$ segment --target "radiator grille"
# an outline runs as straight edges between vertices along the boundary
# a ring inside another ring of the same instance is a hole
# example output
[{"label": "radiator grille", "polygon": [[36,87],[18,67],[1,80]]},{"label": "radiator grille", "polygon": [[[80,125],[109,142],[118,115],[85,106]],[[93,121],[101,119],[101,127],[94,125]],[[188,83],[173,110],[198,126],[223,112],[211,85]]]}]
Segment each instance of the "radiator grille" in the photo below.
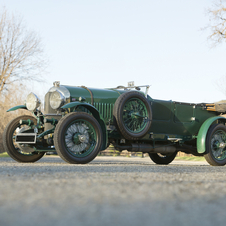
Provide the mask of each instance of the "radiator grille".
[{"label": "radiator grille", "polygon": [[[46,116],[45,118],[47,119],[51,119],[53,118],[58,120],[58,122],[61,118],[61,115],[57,116],[53,115],[55,116],[51,116],[51,114],[56,114],[57,112],[57,110],[51,108],[50,103],[50,98],[51,92],[48,92],[45,96],[45,101],[44,110],[45,114],[50,114],[50,116]],[[44,125],[45,129],[45,131],[53,128],[54,126],[49,123],[45,123]]]},{"label": "radiator grille", "polygon": [[45,101],[44,110],[45,114],[52,114],[50,113],[55,114],[57,113],[57,111],[51,108],[50,103],[50,98],[51,92],[48,92],[45,96]]},{"label": "radiator grille", "polygon": [[110,118],[112,122],[113,118],[113,112],[114,104],[106,103],[98,103],[94,102],[94,106],[99,112],[102,116],[104,118],[105,122],[108,122],[109,120]]},{"label": "radiator grille", "polygon": [[[94,102],[93,105],[99,112],[103,118],[106,124],[110,119],[112,123],[113,121],[113,112],[114,104],[108,103],[104,103]],[[45,96],[45,103],[44,110],[45,114],[56,114],[57,112],[57,111],[51,108],[50,103],[50,96],[51,92],[48,92]],[[45,131],[50,129],[54,127],[49,123],[45,123]],[[49,119],[53,118],[58,120],[59,121],[61,117],[62,116],[46,116],[47,119]],[[88,110],[82,107],[80,110],[90,113]],[[92,103],[87,102],[90,104]]]}]

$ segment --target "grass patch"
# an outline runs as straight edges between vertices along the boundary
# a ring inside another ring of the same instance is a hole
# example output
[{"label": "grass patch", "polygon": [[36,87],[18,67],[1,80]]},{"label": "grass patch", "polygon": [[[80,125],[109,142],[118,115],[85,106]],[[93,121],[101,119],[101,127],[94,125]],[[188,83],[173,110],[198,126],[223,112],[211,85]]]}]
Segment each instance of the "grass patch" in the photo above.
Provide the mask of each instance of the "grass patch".
[{"label": "grass patch", "polygon": [[9,157],[9,156],[5,151],[4,153],[0,153],[0,157]]},{"label": "grass patch", "polygon": [[188,157],[190,156],[185,156],[183,157],[176,157],[176,160],[180,160],[191,161],[205,161],[205,158],[203,157],[196,156]]}]

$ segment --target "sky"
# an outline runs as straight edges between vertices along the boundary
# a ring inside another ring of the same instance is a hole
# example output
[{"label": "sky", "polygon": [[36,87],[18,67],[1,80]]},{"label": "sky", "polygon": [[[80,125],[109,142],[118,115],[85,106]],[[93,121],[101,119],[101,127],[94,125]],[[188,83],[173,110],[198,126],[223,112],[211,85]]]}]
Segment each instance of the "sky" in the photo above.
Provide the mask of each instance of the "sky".
[{"label": "sky", "polygon": [[8,11],[21,15],[28,29],[36,31],[41,38],[44,46],[46,56],[49,62],[46,72],[42,76],[46,79],[46,84],[33,84],[31,88],[41,95],[45,94],[55,81],[60,81],[61,84],[79,86],[83,85],[88,87],[101,88],[112,88],[120,85],[127,86],[128,81],[134,81],[135,85],[150,85],[149,94],[152,98],[157,99],[196,103],[207,102],[214,102],[226,99],[225,95],[219,88],[216,82],[222,81],[226,74],[225,60],[226,60],[225,44],[220,45],[215,48],[211,48],[211,43],[207,41],[209,31],[201,29],[209,23],[209,18],[205,11],[214,4],[212,0],[158,0],[34,0],[0,0],[0,6],[5,6]]}]

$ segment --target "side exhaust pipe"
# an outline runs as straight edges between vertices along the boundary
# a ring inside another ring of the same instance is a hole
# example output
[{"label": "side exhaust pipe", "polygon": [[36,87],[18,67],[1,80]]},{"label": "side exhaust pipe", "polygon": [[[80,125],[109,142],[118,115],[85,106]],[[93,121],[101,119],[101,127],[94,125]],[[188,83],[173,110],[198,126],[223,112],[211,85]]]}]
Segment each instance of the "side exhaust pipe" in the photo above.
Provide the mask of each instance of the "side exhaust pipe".
[{"label": "side exhaust pipe", "polygon": [[127,150],[131,152],[135,152],[152,153],[163,153],[161,154],[170,153],[175,153],[173,152],[177,151],[176,147],[172,145],[167,146],[166,144],[165,146],[159,145],[155,145],[155,147],[152,146],[154,145],[146,144],[132,144],[128,146],[120,145],[116,145],[115,148],[122,151],[123,150]]},{"label": "side exhaust pipe", "polygon": [[155,153],[172,153],[176,151],[176,147],[174,146],[169,146],[155,145],[155,148],[152,147],[154,146],[147,144],[132,144],[132,148],[131,151],[134,152],[138,152]]}]

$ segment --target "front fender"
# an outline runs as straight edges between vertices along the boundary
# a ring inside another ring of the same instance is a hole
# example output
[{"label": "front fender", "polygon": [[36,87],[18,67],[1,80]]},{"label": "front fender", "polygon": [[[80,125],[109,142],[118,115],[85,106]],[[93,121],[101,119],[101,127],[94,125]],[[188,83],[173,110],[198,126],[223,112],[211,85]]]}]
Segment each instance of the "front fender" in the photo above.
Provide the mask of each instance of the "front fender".
[{"label": "front fender", "polygon": [[209,127],[213,124],[212,123],[220,119],[221,120],[226,122],[226,118],[221,116],[216,116],[212,117],[206,120],[202,125],[199,130],[197,138],[197,149],[198,153],[204,153],[206,149],[206,138],[208,131]]},{"label": "front fender", "polygon": [[66,109],[73,108],[77,108],[75,107],[81,106],[85,108],[91,112],[94,117],[99,123],[101,127],[103,133],[104,141],[102,146],[102,150],[105,150],[107,148],[108,138],[107,129],[104,121],[103,118],[97,109],[92,105],[87,103],[79,102],[70,102],[72,103],[68,103],[62,106],[61,108]]},{"label": "front fender", "polygon": [[19,106],[15,106],[7,110],[7,112],[14,111],[20,109],[26,109],[27,111],[27,109],[26,105],[17,105]]},{"label": "front fender", "polygon": [[90,111],[91,111],[95,118],[98,117],[103,120],[102,116],[100,115],[98,110],[92,105],[87,103],[79,102],[70,102],[72,103],[68,103],[62,106],[61,108],[66,109],[75,108],[79,106],[81,106],[89,110]]}]

